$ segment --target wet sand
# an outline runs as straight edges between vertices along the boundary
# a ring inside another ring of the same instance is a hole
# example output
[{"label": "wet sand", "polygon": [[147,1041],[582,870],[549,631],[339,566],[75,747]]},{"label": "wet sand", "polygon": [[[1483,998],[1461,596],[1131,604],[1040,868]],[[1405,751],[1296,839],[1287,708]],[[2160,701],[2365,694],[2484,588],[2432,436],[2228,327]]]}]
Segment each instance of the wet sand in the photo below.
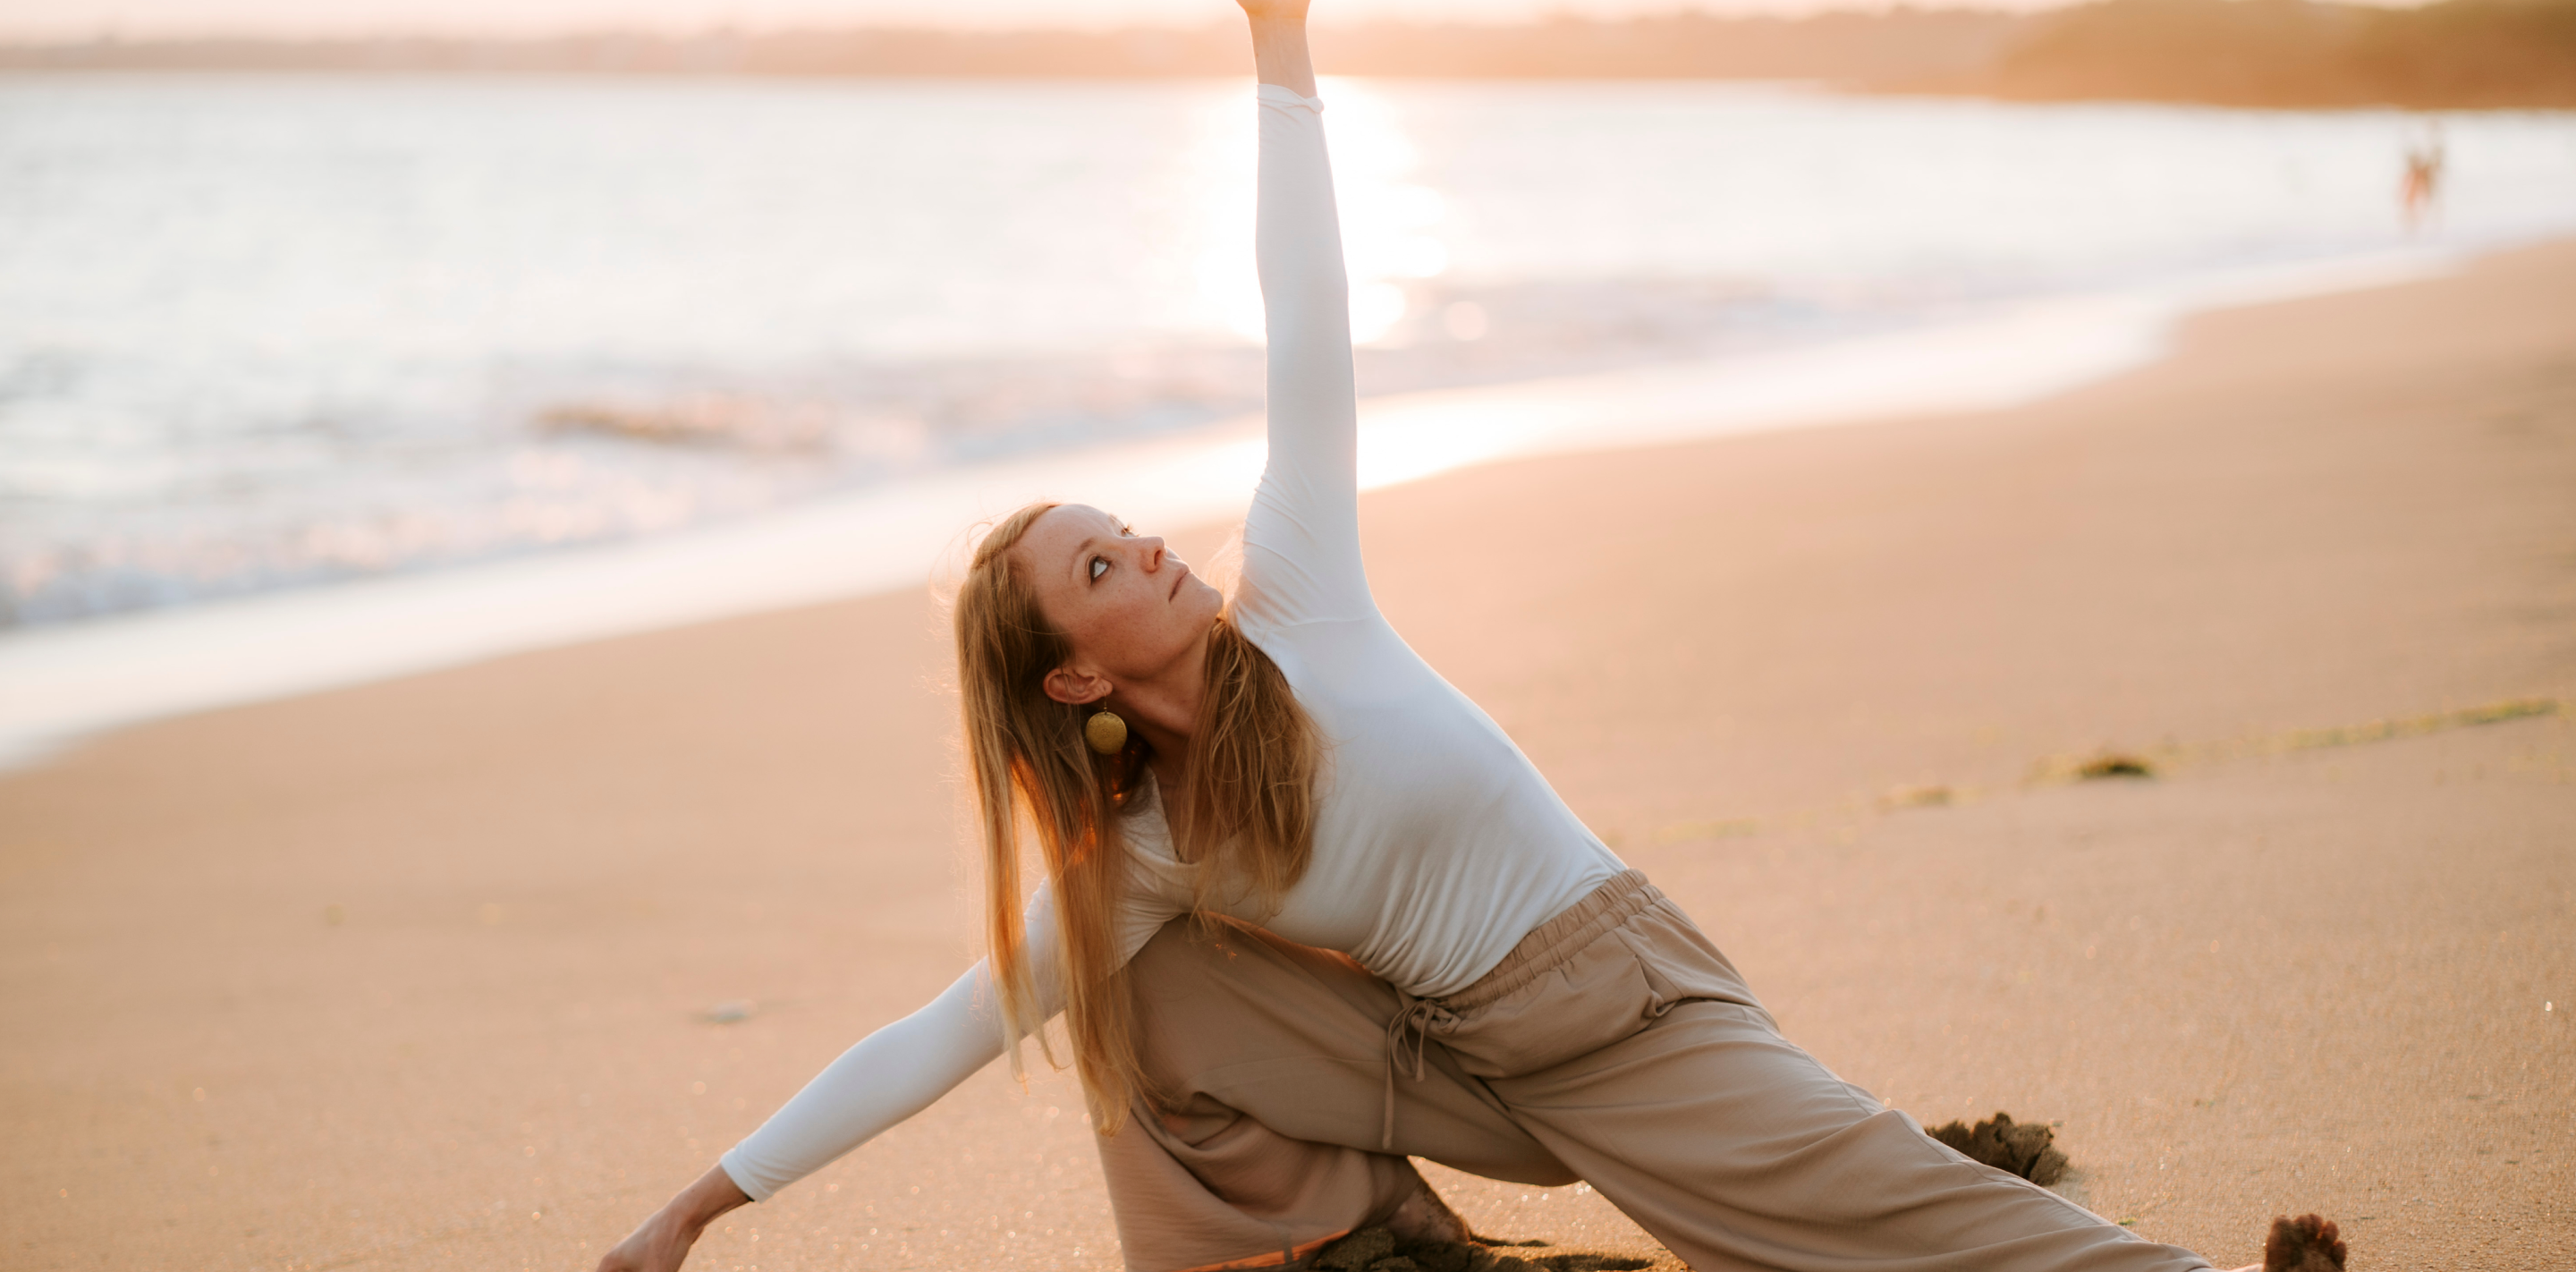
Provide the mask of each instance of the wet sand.
[{"label": "wet sand", "polygon": [[[2576,1233],[2576,850],[2576,245],[2499,256],[2457,279],[2203,317],[2168,363],[2029,408],[1502,465],[1372,494],[1363,502],[1376,592],[1407,639],[1502,721],[1590,823],[1701,918],[1800,1043],[1927,1123],[1991,1114],[2056,1123],[2071,1195],[2148,1235],[2246,1263],[2273,1213],[2317,1209],[2344,1222],[2357,1267],[2546,1268]],[[5,981],[8,1267],[579,1269],[854,1038],[921,1003],[971,959],[973,873],[961,851],[939,614],[911,593],[635,637],[132,729],[0,782],[0,975]],[[692,1268],[1111,1268],[1116,1246],[1071,1083],[1051,1076],[1019,1089],[997,1065],[915,1121],[709,1236]],[[1652,1246],[1588,1190],[1531,1190],[1433,1173],[1486,1232],[1634,1253]],[[2145,759],[2154,778],[2064,780],[2104,750]]]}]

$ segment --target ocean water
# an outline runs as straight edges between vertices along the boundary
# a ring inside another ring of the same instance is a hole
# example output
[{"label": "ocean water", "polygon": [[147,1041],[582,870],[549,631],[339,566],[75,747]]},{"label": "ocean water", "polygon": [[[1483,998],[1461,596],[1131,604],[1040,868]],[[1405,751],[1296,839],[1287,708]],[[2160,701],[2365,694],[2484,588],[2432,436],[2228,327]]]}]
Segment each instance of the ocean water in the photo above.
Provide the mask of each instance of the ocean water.
[{"label": "ocean water", "polygon": [[[900,491],[986,466],[1177,436],[1260,407],[1259,310],[1250,257],[1252,110],[1248,85],[158,76],[0,77],[0,626],[28,629],[756,523],[871,491]],[[2415,247],[2467,252],[2576,230],[2576,114],[2291,113],[1852,97],[1788,85],[1480,84],[1341,81],[1324,86],[1352,273],[1363,394],[1403,395],[1675,367],[1794,366],[1787,358],[2191,279],[2372,258]],[[2438,127],[2448,166],[2433,218],[2410,228],[2398,213],[2403,154]]]}]

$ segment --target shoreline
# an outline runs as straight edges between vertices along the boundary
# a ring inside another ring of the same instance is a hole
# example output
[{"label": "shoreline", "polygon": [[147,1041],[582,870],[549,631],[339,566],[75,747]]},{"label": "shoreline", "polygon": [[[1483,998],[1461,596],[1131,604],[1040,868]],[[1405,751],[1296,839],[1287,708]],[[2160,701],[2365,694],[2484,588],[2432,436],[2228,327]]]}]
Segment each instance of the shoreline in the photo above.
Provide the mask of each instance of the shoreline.
[{"label": "shoreline", "polygon": [[[1262,465],[1257,415],[1175,435],[931,473],[893,487],[828,498],[705,530],[0,633],[0,772],[27,767],[101,733],[145,721],[366,683],[538,649],[918,587],[935,580],[973,525],[1033,499],[1080,491],[1141,524],[1178,527],[1239,518]],[[1544,455],[1633,448],[1747,433],[1933,417],[2020,406],[2141,368],[2167,356],[2175,327],[2197,314],[2395,285],[2443,275],[2530,244],[2444,245],[2183,275],[2136,287],[1991,306],[1958,321],[1732,358],[1363,399],[1361,485],[1367,491],[1485,464]]]}]

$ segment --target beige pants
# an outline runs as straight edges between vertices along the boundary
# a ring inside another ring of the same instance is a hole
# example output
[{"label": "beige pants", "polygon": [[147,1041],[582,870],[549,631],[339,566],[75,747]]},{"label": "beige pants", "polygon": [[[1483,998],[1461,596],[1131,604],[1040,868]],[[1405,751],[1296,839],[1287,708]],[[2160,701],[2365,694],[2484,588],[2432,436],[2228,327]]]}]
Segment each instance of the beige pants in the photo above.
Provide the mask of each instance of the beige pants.
[{"label": "beige pants", "polygon": [[1136,1272],[1292,1266],[1335,1236],[1384,1219],[1420,1185],[1407,1154],[1483,1176],[1541,1185],[1587,1182],[1695,1269],[1893,1270],[2204,1269],[2206,1262],[2182,1249],[2149,1243],[2034,1185],[1965,1159],[1786,1041],[1728,961],[1678,908],[1631,870],[1536,930],[1479,982],[1443,1000],[1412,1000],[1342,957],[1234,926],[1209,934],[1175,921],[1133,963],[1146,1068],[1170,1092],[1167,1110],[1142,1107],[1100,1150],[1128,1266]]}]

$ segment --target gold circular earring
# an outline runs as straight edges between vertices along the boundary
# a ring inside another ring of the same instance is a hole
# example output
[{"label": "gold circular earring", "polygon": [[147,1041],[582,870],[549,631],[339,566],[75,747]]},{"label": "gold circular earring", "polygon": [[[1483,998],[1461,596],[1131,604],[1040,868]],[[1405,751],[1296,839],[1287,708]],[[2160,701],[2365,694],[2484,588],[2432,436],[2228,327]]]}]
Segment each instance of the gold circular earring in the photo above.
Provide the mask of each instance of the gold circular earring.
[{"label": "gold circular earring", "polygon": [[1124,748],[1128,735],[1128,727],[1123,719],[1104,707],[1085,721],[1084,733],[1088,747],[1100,755],[1116,755]]}]

